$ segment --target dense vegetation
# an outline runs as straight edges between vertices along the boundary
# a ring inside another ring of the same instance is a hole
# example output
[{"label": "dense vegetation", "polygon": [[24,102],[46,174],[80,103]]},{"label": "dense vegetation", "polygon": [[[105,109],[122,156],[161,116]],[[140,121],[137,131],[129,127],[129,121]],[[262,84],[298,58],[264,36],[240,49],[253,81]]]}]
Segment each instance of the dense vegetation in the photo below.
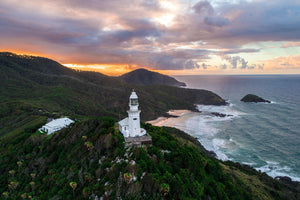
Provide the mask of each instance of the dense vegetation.
[{"label": "dense vegetation", "polygon": [[186,86],[186,84],[182,82],[177,81],[175,78],[168,76],[160,74],[160,73],[149,71],[145,69],[138,69],[125,74],[124,74],[121,76],[119,78],[130,84],[143,85],[152,85],[157,84],[161,85],[180,86]]},{"label": "dense vegetation", "polygon": [[141,116],[143,120],[148,120],[156,118],[171,109],[193,109],[195,103],[204,104],[224,105],[225,101],[217,95],[209,91],[178,88],[164,85],[144,86],[130,85],[116,78],[93,72],[80,72],[67,68],[52,60],[45,58],[29,56],[22,56],[9,53],[0,53],[0,135],[11,131],[17,128],[30,125],[30,121],[37,120],[42,116],[47,116],[51,115],[56,116],[64,115],[75,116],[72,118],[77,118],[89,116],[109,116],[119,119],[125,117],[128,106],[128,98],[133,87],[137,91],[143,111]]},{"label": "dense vegetation", "polygon": [[85,199],[96,196],[111,199],[119,197],[123,199],[249,199],[296,199],[297,190],[293,190],[266,175],[230,162],[222,163],[215,159],[207,156],[202,146],[193,138],[176,129],[154,127],[148,124],[144,126],[153,139],[153,145],[146,147],[124,148],[124,140],[115,126],[115,121],[111,118],[98,118],[77,122],[70,127],[49,136],[36,132],[35,127],[25,130],[11,137],[0,140],[0,194],[7,199]]}]

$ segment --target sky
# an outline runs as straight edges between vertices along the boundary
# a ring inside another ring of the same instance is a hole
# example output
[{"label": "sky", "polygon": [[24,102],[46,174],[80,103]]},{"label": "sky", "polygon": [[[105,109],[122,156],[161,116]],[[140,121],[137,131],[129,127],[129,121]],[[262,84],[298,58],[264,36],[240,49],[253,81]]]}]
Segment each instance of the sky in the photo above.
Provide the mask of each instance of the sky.
[{"label": "sky", "polygon": [[212,0],[208,1],[188,0],[32,0],[28,1],[20,0],[0,0],[0,51],[7,51],[22,54],[28,54],[47,57],[55,60],[66,66],[82,70],[98,71],[110,75],[119,75],[137,68],[145,68],[166,74],[175,75],[206,74],[300,74],[300,0]]}]

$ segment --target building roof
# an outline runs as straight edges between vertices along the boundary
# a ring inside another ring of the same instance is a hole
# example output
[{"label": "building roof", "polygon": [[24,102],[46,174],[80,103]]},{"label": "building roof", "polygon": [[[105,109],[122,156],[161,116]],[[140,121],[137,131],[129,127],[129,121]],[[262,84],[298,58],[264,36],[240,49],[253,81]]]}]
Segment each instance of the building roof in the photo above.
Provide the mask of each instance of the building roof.
[{"label": "building roof", "polygon": [[119,125],[124,126],[128,125],[127,126],[129,125],[129,118],[127,118],[129,117],[125,118],[117,123],[119,123]]},{"label": "building roof", "polygon": [[64,118],[62,118],[56,119],[46,124],[45,126],[51,128],[57,128],[61,127],[62,128],[69,125],[69,124],[74,123],[74,121],[66,117]]},{"label": "building roof", "polygon": [[138,99],[138,97],[134,91],[133,90],[130,96],[130,99]]}]

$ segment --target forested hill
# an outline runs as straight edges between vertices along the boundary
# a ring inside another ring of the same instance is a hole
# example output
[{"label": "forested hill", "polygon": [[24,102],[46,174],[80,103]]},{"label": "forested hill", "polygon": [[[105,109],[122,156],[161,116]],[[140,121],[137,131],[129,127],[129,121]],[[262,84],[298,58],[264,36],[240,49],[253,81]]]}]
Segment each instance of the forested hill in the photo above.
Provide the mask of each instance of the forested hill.
[{"label": "forested hill", "polygon": [[153,145],[146,148],[135,147],[131,148],[124,148],[124,139],[115,126],[115,121],[108,117],[84,120],[49,136],[36,132],[35,128],[24,130],[13,137],[0,138],[0,194],[2,199],[58,199],[62,200],[75,199],[95,199],[96,197],[106,199],[151,199],[156,200],[167,199],[242,200],[258,199],[263,200],[277,199],[282,200],[294,200],[299,199],[299,184],[295,182],[291,185],[282,183],[268,176],[264,173],[259,173],[250,167],[236,163],[219,161],[206,155],[203,148],[196,139],[174,128],[166,128],[154,127],[149,124],[143,126],[152,137]]},{"label": "forested hill", "polygon": [[131,84],[144,85],[161,85],[180,86],[186,86],[186,84],[182,82],[177,81],[175,78],[165,75],[155,72],[154,72],[144,69],[141,68],[122,75],[119,78],[124,81]]},{"label": "forested hill", "polygon": [[67,68],[52,60],[46,58],[30,56],[18,55],[10,53],[0,53],[0,77],[1,81],[0,88],[0,135],[11,131],[15,128],[20,127],[42,116],[53,116],[68,115],[76,117],[97,116],[110,116],[116,119],[120,119],[126,116],[128,107],[128,98],[133,88],[136,90],[140,100],[140,106],[142,110],[141,120],[148,120],[156,118],[171,109],[193,109],[195,104],[203,104],[224,105],[225,101],[217,95],[209,91],[189,89],[160,85],[148,86],[140,86],[125,83],[117,78],[104,75],[100,73],[92,72],[77,71]]}]

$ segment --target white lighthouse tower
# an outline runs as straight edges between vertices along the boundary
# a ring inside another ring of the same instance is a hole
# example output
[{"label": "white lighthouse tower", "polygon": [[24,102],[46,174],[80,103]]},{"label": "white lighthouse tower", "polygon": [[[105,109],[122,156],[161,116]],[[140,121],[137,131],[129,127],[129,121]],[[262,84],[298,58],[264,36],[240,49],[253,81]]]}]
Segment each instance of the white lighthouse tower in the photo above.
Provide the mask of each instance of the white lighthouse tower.
[{"label": "white lighthouse tower", "polygon": [[135,91],[133,90],[129,98],[129,104],[128,117],[124,119],[119,122],[119,128],[120,132],[125,136],[123,137],[137,137],[142,136],[146,134],[146,132],[144,129],[140,128],[140,112],[141,112],[138,108],[139,104],[138,101],[138,97]]},{"label": "white lighthouse tower", "polygon": [[130,96],[129,101],[129,107],[130,109],[126,112],[128,112],[129,124],[129,137],[133,137],[142,135],[141,134],[140,123],[140,112],[142,111],[138,110],[139,103],[138,105],[138,98],[135,92],[133,91]]}]

